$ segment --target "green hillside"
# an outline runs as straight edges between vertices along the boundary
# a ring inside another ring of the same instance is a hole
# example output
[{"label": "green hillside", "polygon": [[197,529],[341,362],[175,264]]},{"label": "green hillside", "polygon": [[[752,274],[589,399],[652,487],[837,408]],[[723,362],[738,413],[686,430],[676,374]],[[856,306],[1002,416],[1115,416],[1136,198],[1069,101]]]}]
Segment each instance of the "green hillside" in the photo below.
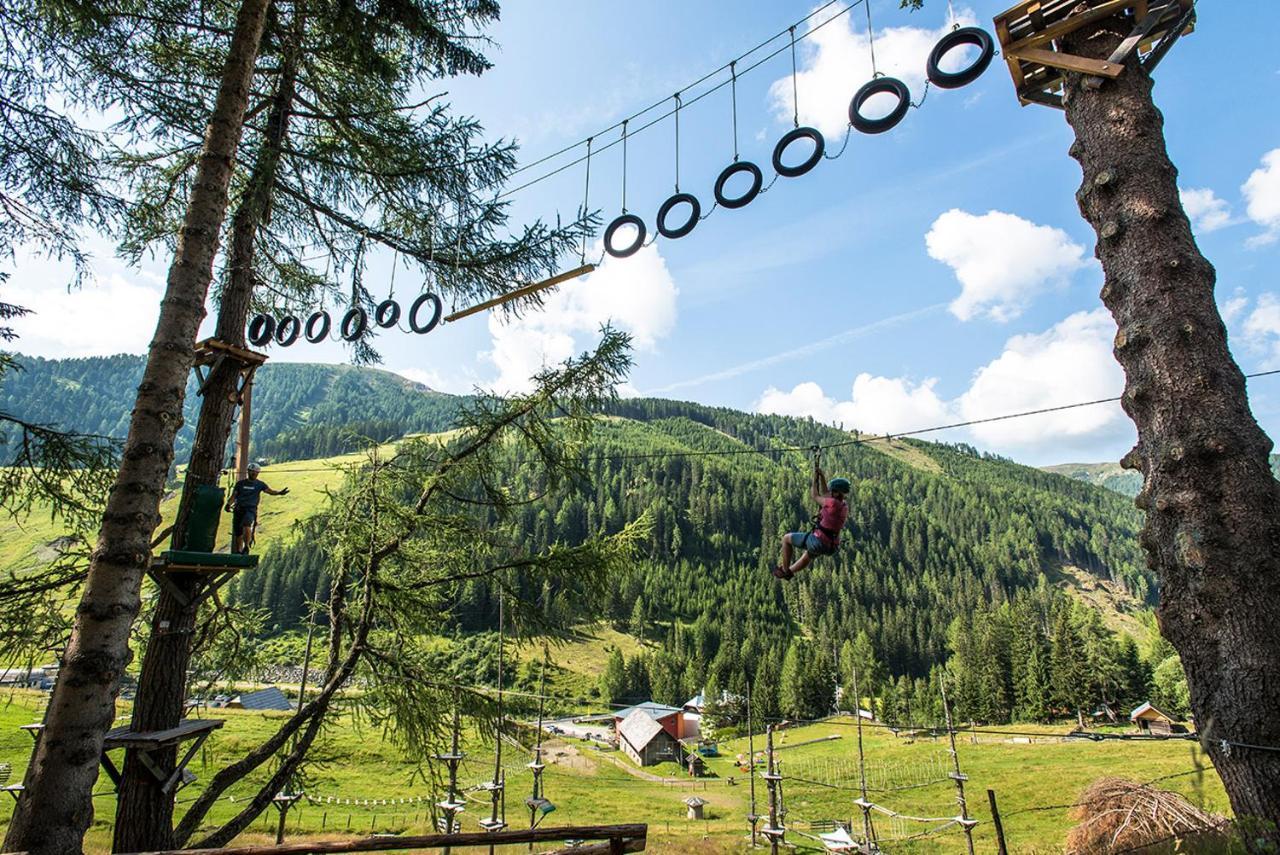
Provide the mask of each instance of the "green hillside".
[{"label": "green hillside", "polygon": [[[253,453],[257,456],[278,460],[324,457],[352,449],[351,435],[380,439],[392,438],[415,432],[432,432],[446,429],[451,424],[461,398],[439,393],[384,370],[352,366],[268,362],[256,375],[253,392]],[[52,424],[71,431],[117,437],[126,435],[134,391],[141,379],[145,357],[130,355],[53,360],[17,355],[18,370],[9,371],[0,385],[0,409],[32,422]],[[178,435],[175,460],[181,463],[189,452],[199,405],[194,377],[187,388],[183,427]]]},{"label": "green hillside", "polygon": [[[612,642],[556,677],[571,694],[621,702],[647,697],[679,703],[710,684],[739,693],[756,686],[762,710],[778,715],[829,710],[831,690],[854,656],[886,709],[899,708],[903,718],[932,707],[938,667],[949,660],[976,689],[957,698],[966,717],[994,720],[1043,716],[1102,701],[1116,708],[1146,699],[1151,670],[1168,652],[1145,663],[1119,633],[1141,638],[1146,632],[1135,616],[1156,597],[1154,583],[1135,542],[1140,517],[1127,498],[1107,490],[960,447],[913,441],[841,445],[823,456],[827,471],[854,480],[849,526],[841,550],[788,585],[770,577],[782,533],[806,527],[813,510],[806,495],[812,464],[806,453],[772,448],[850,443],[851,435],[808,421],[663,400],[616,400],[595,431],[586,482],[542,497],[541,474],[517,458],[505,460],[506,482],[514,494],[540,498],[514,510],[524,549],[535,551],[612,531],[648,512],[654,522],[642,559],[614,579],[599,602],[529,580],[519,595],[541,606],[556,626],[604,623],[647,643],[642,649]],[[268,612],[269,633],[283,638],[300,630],[308,596],[327,590],[327,558],[304,528],[337,478],[331,459],[273,463],[263,476],[273,487],[291,486],[291,496],[264,500],[260,568],[237,579],[227,596]],[[272,396],[295,415],[294,433],[255,434],[255,448],[285,447],[289,436],[337,442],[343,431],[342,413],[377,409],[350,403],[360,389],[382,400],[397,432],[444,427],[458,400],[417,389],[384,372],[317,366],[279,365]],[[19,529],[7,521],[0,530],[3,566],[32,573],[56,546],[60,532],[34,518]],[[487,582],[477,578],[458,590],[450,621],[459,632],[493,638],[498,604]],[[56,422],[58,411],[93,410],[87,401],[130,386],[87,371],[93,378],[28,416]],[[492,679],[485,643],[466,642],[455,654],[472,660],[479,680]],[[112,360],[75,360],[43,366],[50,376],[68,377],[91,362],[100,369]],[[1025,672],[1029,660],[1059,663],[1044,674]],[[1050,686],[1073,686],[1071,697]],[[119,373],[132,363],[116,357]]]},{"label": "green hillside", "polygon": [[[1071,463],[1042,467],[1046,471],[1100,486],[1130,497],[1136,496],[1142,487],[1143,480],[1140,473],[1122,468],[1119,463],[1108,462],[1104,463]],[[1273,473],[1280,477],[1280,454],[1271,454],[1270,461]]]}]

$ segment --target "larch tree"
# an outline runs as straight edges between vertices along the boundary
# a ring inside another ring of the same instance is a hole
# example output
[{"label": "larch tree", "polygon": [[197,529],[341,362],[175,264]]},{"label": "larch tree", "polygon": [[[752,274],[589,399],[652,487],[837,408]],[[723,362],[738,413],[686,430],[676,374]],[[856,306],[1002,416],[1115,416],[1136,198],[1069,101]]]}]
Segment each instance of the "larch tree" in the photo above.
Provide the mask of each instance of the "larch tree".
[{"label": "larch tree", "polygon": [[[382,728],[413,757],[423,762],[437,748],[455,697],[464,698],[468,712],[492,719],[491,702],[481,693],[460,689],[440,665],[432,647],[462,586],[479,579],[495,587],[507,604],[508,632],[553,635],[567,628],[549,625],[533,593],[547,584],[580,600],[581,608],[597,600],[607,583],[632,564],[650,531],[644,515],[618,532],[530,553],[522,549],[518,510],[527,499],[503,485],[511,459],[519,458],[539,476],[539,492],[555,492],[586,479],[585,449],[603,396],[610,395],[629,362],[629,337],[607,328],[596,350],[539,373],[533,392],[506,398],[484,396],[461,415],[458,427],[447,439],[426,437],[404,440],[389,458],[372,445],[367,463],[351,467],[345,484],[307,528],[329,556],[330,586],[323,608],[329,630],[326,660],[316,691],[264,741],[212,776],[173,832],[178,846],[200,833],[198,847],[224,846],[256,819],[301,767],[322,727],[352,707]],[[245,798],[237,797],[238,813],[212,830],[203,826],[210,809],[249,774],[273,760],[270,775]],[[360,679],[360,692],[341,694],[353,676]]]},{"label": "larch tree", "polygon": [[[515,165],[512,143],[484,144],[476,122],[453,117],[439,97],[419,97],[422,86],[437,78],[486,70],[478,31],[498,14],[496,3],[398,3],[370,10],[355,4],[302,1],[273,4],[260,61],[263,90],[250,105],[228,248],[216,293],[218,308],[215,338],[243,348],[248,315],[254,306],[296,312],[328,302],[373,310],[376,300],[361,279],[370,245],[390,248],[435,282],[432,290],[445,299],[466,300],[492,296],[551,269],[564,251],[576,245],[589,218],[553,229],[534,222],[512,238],[499,235],[507,223],[504,204],[481,197],[486,188],[499,187]],[[174,189],[189,180],[191,144],[198,129],[183,120],[207,62],[198,29],[193,44],[160,55],[153,76],[167,81],[152,97],[137,100],[127,122],[140,128],[164,127],[167,133],[148,151],[131,155],[127,162],[141,199],[132,212],[126,246],[134,253],[167,239],[175,216]],[[203,579],[174,577],[182,597],[165,587],[159,594],[143,662],[133,720],[135,729],[153,731],[175,727],[182,715],[198,609],[192,604]],[[237,405],[238,367],[229,361],[213,369],[204,387],[195,438],[173,533],[174,545],[184,544],[191,499],[197,487],[218,482]],[[126,757],[116,828],[117,849],[166,848],[172,831],[173,798],[147,769],[137,751]],[[147,758],[169,770],[177,758],[172,748]],[[357,361],[377,358],[368,341],[354,343]],[[329,258],[323,272],[304,258],[316,249]]]},{"label": "larch tree", "polygon": [[[1075,138],[1068,153],[1081,165],[1083,181],[1076,195],[1082,215],[1098,235],[1094,251],[1105,273],[1100,298],[1118,325],[1113,351],[1127,378],[1120,403],[1137,428],[1138,442],[1120,463],[1143,474],[1144,483],[1135,503],[1146,514],[1140,542],[1160,582],[1159,625],[1181,656],[1196,722],[1251,847],[1275,847],[1280,841],[1280,676],[1280,624],[1271,615],[1280,596],[1280,486],[1268,463],[1273,443],[1251,413],[1245,379],[1228,346],[1226,329],[1215,299],[1216,272],[1198,246],[1178,192],[1176,167],[1170,159],[1149,71],[1131,58],[1117,78],[1103,82],[1079,72],[1064,73],[1063,108]],[[1134,19],[1122,9],[1090,21],[1057,40],[1060,51],[1088,59],[1107,61],[1134,29]],[[1103,5],[1104,0],[1082,0],[1071,12],[1081,16]],[[900,0],[903,7],[921,8],[926,0]]]},{"label": "larch tree", "polygon": [[[228,192],[269,0],[242,0],[226,45],[214,106],[210,113],[144,373],[137,394],[119,470],[109,493],[74,624],[24,786],[5,839],[5,849],[36,854],[78,852],[93,815],[92,794],[106,732],[113,722],[120,678],[131,659],[130,632],[139,609],[142,577],[150,558],[150,538],[159,521],[159,505],[173,454],[174,436],[182,421],[182,407],[196,332],[201,322],[228,197]],[[96,24],[110,31],[112,21]]]}]

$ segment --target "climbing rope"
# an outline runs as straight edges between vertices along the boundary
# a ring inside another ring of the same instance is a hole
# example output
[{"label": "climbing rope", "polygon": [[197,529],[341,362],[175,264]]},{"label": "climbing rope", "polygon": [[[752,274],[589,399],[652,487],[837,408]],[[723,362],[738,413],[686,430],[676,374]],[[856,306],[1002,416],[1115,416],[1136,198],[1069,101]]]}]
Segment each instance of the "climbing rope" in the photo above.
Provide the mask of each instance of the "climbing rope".
[{"label": "climbing rope", "polygon": [[[593,138],[588,138],[587,143],[587,148],[583,202],[581,212],[580,219],[585,223],[589,210],[589,202],[591,151]],[[582,244],[580,256],[580,263],[585,264],[587,241],[587,230],[584,224],[582,239]]]},{"label": "climbing rope", "polygon": [[[793,95],[793,121],[794,127],[799,128],[798,113],[798,77],[796,53],[795,26],[793,25],[789,28],[790,40],[790,49],[792,69]],[[869,7],[869,1],[865,4]]]}]

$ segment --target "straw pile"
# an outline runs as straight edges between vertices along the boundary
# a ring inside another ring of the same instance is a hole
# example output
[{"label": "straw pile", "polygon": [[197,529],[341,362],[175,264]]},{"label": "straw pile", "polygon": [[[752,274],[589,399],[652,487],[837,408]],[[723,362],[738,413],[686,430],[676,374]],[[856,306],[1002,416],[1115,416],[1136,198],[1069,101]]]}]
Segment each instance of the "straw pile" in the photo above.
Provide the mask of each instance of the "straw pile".
[{"label": "straw pile", "polygon": [[1138,850],[1161,843],[1171,844],[1178,839],[1208,834],[1221,828],[1226,823],[1222,817],[1201,810],[1178,794],[1117,777],[1098,779],[1085,790],[1072,816],[1080,823],[1068,833],[1067,851],[1084,855],[1101,855]]}]

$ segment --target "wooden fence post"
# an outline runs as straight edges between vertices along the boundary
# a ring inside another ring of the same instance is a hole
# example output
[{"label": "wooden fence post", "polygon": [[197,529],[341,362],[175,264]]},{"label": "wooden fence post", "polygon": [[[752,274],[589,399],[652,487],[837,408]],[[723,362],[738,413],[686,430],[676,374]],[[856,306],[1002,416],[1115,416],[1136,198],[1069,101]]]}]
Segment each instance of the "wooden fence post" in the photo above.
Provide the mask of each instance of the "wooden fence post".
[{"label": "wooden fence post", "polygon": [[1001,819],[997,804],[996,795],[993,789],[988,789],[987,793],[993,820],[993,824],[997,839],[998,855],[1008,855],[1008,852]]}]

